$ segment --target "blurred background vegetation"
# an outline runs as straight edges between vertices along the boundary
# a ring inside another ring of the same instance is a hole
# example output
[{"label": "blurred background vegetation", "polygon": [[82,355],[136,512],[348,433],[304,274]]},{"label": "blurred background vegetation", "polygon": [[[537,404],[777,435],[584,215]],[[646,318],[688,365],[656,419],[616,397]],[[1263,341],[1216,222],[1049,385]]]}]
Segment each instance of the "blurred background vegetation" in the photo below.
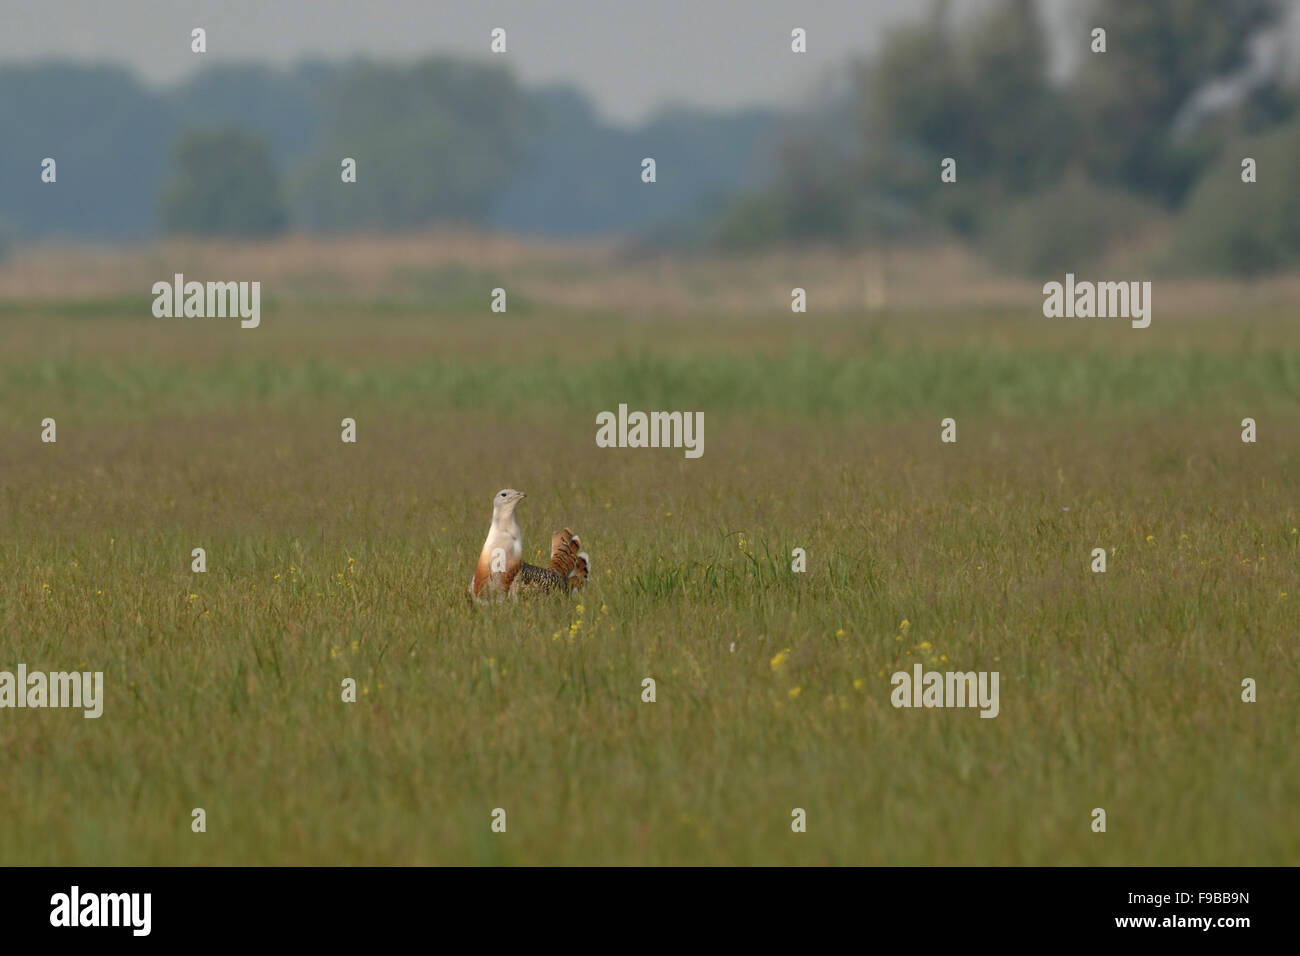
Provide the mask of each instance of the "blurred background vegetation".
[{"label": "blurred background vegetation", "polygon": [[[151,91],[125,69],[50,62],[0,67],[0,182],[0,244],[45,238],[128,239],[164,232],[208,236],[267,236],[279,233],[406,233],[445,223],[553,237],[627,236],[673,248],[736,250],[808,242],[880,248],[939,241],[964,243],[1001,272],[1029,275],[1081,269],[1117,256],[1155,271],[1249,275],[1293,268],[1300,262],[1300,186],[1292,170],[1300,141],[1296,64],[1281,30],[1293,0],[1087,0],[1069,10],[1075,61],[1064,73],[1053,65],[1046,24],[1036,0],[996,0],[959,19],[948,0],[934,0],[923,17],[893,30],[873,57],[843,66],[811,109],[714,111],[682,106],[663,110],[636,129],[609,124],[573,87],[524,88],[505,67],[441,56],[405,63],[370,60],[305,62],[284,71],[256,65],[216,65],[169,89]],[[60,161],[59,190],[44,190],[32,171],[46,154]],[[638,181],[643,156],[655,156],[660,178],[651,188]],[[1242,187],[1241,159],[1257,159],[1259,183]],[[343,189],[339,163],[355,157],[359,180]],[[956,159],[958,185],[939,181],[944,157]],[[1105,54],[1089,51],[1095,25],[1107,29]]]}]

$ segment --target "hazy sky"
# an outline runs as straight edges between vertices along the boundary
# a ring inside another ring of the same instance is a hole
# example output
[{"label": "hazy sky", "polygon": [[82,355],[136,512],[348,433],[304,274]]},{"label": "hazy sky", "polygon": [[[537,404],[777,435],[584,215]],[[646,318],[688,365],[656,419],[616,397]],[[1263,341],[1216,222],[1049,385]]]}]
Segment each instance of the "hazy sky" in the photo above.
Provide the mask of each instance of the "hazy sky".
[{"label": "hazy sky", "polygon": [[[309,54],[334,58],[356,53],[408,58],[435,51],[487,55],[490,29],[501,25],[508,31],[509,62],[525,84],[565,80],[585,90],[607,117],[634,122],[669,100],[712,106],[791,103],[815,87],[819,74],[852,54],[873,50],[885,25],[924,9],[929,0],[0,0],[0,63],[49,55],[130,64],[146,81],[165,84],[214,59],[251,59],[286,64]],[[797,25],[809,31],[809,54],[797,57],[789,52],[789,31]],[[190,52],[190,30],[197,25],[208,30],[206,59]]]},{"label": "hazy sky", "polygon": [[[887,25],[925,13],[931,0],[0,0],[0,63],[56,55],[84,62],[105,61],[130,65],[145,81],[163,85],[215,60],[254,60],[286,65],[309,55],[336,59],[358,53],[382,57],[411,58],[436,51],[488,56],[489,30],[500,25],[509,33],[506,59],[526,85],[563,80],[584,90],[606,117],[633,124],[666,102],[679,101],[702,106],[787,105],[814,94],[821,79],[850,57],[874,51]],[[1077,22],[1083,0],[1043,0],[1058,73],[1087,46],[1087,24]],[[808,31],[809,53],[800,57],[789,53],[790,30],[797,25]],[[190,30],[197,25],[208,30],[208,53],[201,57],[190,52]],[[953,7],[965,16],[977,11],[989,0],[957,0]],[[1300,37],[1299,15],[1288,34]]]}]

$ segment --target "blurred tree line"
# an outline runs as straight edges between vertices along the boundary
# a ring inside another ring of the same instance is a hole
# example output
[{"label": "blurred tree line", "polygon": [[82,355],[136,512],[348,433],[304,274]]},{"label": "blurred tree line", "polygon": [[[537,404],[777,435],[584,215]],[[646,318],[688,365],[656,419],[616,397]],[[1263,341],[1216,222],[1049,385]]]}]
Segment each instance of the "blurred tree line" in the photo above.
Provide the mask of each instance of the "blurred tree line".
[{"label": "blurred tree line", "polygon": [[[1290,171],[1300,137],[1296,89],[1285,80],[1290,62],[1269,44],[1292,0],[1082,0],[1070,6],[1070,43],[1078,62],[1064,79],[1055,70],[1037,0],[991,0],[977,8],[932,0],[924,17],[889,33],[880,50],[810,112],[664,110],[636,129],[602,121],[582,94],[565,86],[523,90],[505,68],[442,56],[415,61],[306,62],[286,71],[246,64],[214,64],[167,91],[143,88],[127,70],[60,63],[0,67],[0,221],[15,240],[44,235],[122,238],[165,232],[262,237],[286,230],[398,232],[449,221],[552,236],[635,234],[672,243],[737,247],[802,240],[879,243],[956,236],[1011,271],[1040,272],[1083,267],[1153,228],[1164,230],[1171,267],[1247,273],[1300,265],[1300,188]],[[36,172],[45,155],[59,160],[58,188],[41,183]],[[658,160],[659,182],[644,189],[638,175],[645,155]],[[1258,160],[1258,183],[1243,185],[1239,165],[1245,155]],[[1106,53],[1090,52],[1093,27],[1106,29]],[[940,162],[955,159],[957,183],[940,182]],[[342,182],[341,161],[356,159],[356,182]]]},{"label": "blurred tree line", "polygon": [[[1035,0],[998,0],[974,21],[955,21],[949,0],[938,0],[922,21],[895,30],[872,60],[859,66],[851,91],[826,110],[815,130],[798,130],[783,146],[772,185],[739,198],[716,227],[718,242],[740,247],[794,238],[877,242],[943,234],[969,240],[1005,269],[1035,273],[1085,265],[1147,225],[1173,222],[1175,267],[1249,272],[1300,264],[1300,232],[1295,214],[1300,188],[1291,170],[1295,155],[1297,91],[1286,82],[1287,61],[1265,43],[1290,10],[1286,0],[1095,0],[1070,9],[1078,66],[1065,81],[1052,81],[1046,32]],[[1259,161],[1259,182],[1244,186],[1239,163],[1247,155]],[[956,160],[957,183],[940,182],[940,163],[946,156]],[[1105,28],[1105,53],[1091,51],[1095,26]]]},{"label": "blurred tree line", "polygon": [[[16,239],[55,236],[137,239],[159,231],[226,236],[266,236],[288,229],[389,231],[419,229],[436,222],[459,222],[543,235],[582,236],[643,231],[707,204],[719,208],[738,190],[760,184],[779,116],[774,110],[719,112],[677,107],[663,110],[638,127],[622,128],[600,117],[583,94],[565,86],[523,90],[507,70],[476,61],[430,56],[415,62],[356,60],[342,63],[306,62],[285,71],[252,64],[212,64],[171,89],[148,90],[127,70],[57,62],[0,66],[0,183],[0,219]],[[640,159],[651,154],[672,170],[651,190],[640,188]],[[39,182],[40,161],[48,155],[58,161],[57,188]],[[348,156],[358,164],[355,183],[342,183],[340,162]]]}]

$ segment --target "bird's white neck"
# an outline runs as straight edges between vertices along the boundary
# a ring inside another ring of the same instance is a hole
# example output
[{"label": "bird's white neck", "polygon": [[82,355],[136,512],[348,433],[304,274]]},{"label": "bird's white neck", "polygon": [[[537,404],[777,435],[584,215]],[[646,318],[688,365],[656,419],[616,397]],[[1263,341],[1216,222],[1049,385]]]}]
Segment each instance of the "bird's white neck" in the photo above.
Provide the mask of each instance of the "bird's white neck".
[{"label": "bird's white neck", "polygon": [[493,552],[500,549],[509,562],[522,557],[521,529],[512,511],[504,514],[495,512],[482,553],[490,557]]},{"label": "bird's white neck", "polygon": [[494,513],[489,535],[501,534],[516,538],[520,538],[521,530],[513,511],[505,514]]}]

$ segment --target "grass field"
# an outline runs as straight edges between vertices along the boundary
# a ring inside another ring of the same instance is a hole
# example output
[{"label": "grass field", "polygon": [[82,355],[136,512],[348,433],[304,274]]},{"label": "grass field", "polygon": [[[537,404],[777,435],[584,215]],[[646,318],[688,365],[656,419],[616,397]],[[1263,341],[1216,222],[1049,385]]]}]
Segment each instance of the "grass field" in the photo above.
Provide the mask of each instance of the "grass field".
[{"label": "grass field", "polygon": [[[720,864],[1300,864],[1300,585],[1300,327],[1286,310],[1184,317],[1159,310],[1150,330],[1106,320],[1047,321],[1034,297],[1021,309],[814,314],[685,312],[625,319],[615,309],[572,310],[531,302],[500,317],[481,309],[273,301],[255,331],[228,320],[152,320],[147,296],[0,302],[0,670],[103,670],[107,702],[98,721],[69,710],[0,710],[0,864]],[[593,557],[594,577],[580,598],[471,608],[464,593],[500,487],[521,488],[526,559],[538,560],[552,530],[570,524]],[[705,412],[705,455],[595,447],[595,414],[619,406]],[[920,660],[930,669],[999,671],[1001,711],[894,709],[889,675]],[[341,418],[358,420],[358,444],[340,442]],[[958,443],[940,443],[940,419],[957,419]],[[1108,549],[1107,573],[1090,572],[1092,548]],[[1244,417],[1258,420],[1258,444],[1239,440]],[[44,417],[57,419],[58,443],[39,442]],[[208,573],[190,572],[192,548],[206,548]],[[794,547],[807,549],[807,573],[790,572]],[[492,809],[507,810],[507,833],[490,832]],[[1258,681],[1258,702],[1240,701],[1244,677]],[[790,832],[794,807],[807,810],[807,833]],[[345,677],[358,681],[357,703],[339,700]],[[207,833],[190,832],[194,807],[206,809]],[[641,702],[642,678],[657,681],[657,702]],[[1107,810],[1107,833],[1090,829],[1095,807]]]}]

